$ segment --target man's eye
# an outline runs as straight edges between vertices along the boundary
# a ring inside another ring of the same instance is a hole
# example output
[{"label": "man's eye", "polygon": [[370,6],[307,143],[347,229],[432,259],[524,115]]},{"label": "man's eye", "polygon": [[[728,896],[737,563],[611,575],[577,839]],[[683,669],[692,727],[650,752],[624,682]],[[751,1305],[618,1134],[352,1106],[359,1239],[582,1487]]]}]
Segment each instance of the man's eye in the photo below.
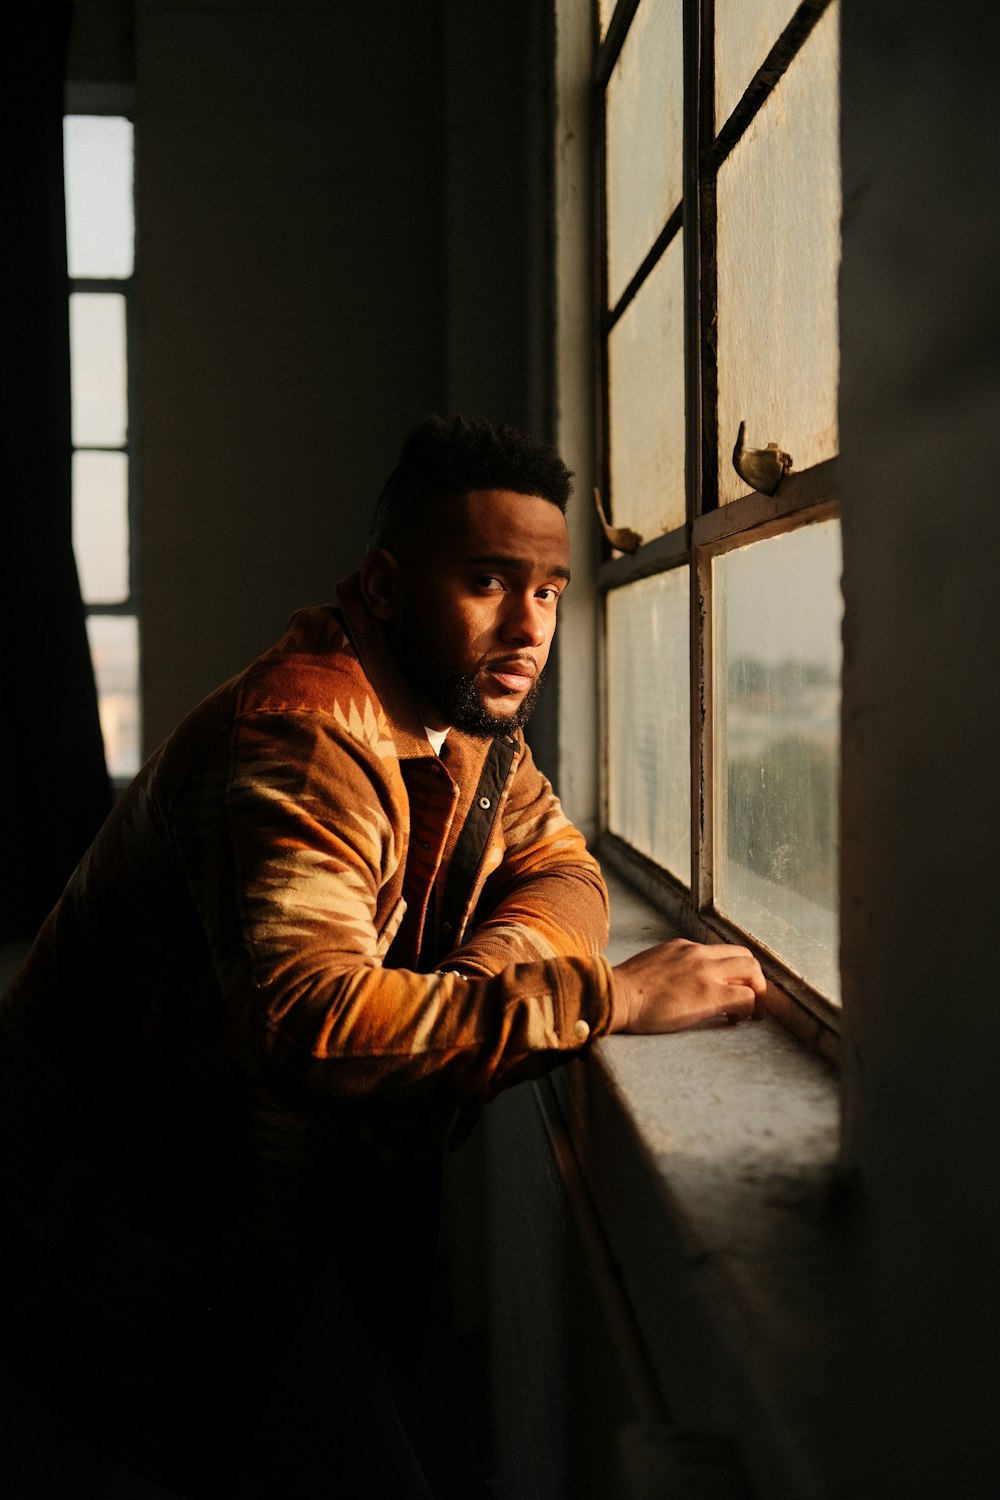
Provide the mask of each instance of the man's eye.
[{"label": "man's eye", "polygon": [[475,578],[474,582],[477,587],[486,591],[498,591],[502,590],[504,586],[502,580],[493,575],[480,575]]},{"label": "man's eye", "polygon": [[553,586],[548,586],[541,589],[536,592],[536,597],[544,602],[554,604],[558,602],[560,596],[561,590]]}]

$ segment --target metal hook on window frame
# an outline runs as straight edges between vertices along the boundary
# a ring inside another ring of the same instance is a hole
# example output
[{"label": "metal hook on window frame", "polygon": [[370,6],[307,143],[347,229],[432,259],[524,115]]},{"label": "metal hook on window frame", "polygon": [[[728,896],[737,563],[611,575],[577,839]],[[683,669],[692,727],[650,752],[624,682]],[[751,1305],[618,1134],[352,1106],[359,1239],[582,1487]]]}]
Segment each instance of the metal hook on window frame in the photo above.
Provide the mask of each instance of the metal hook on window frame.
[{"label": "metal hook on window frame", "polygon": [[633,553],[642,545],[643,536],[627,527],[614,527],[608,522],[599,489],[595,487],[593,491],[596,512],[602,532],[609,544],[615,549],[624,553]]},{"label": "metal hook on window frame", "polygon": [[749,448],[745,442],[745,421],[741,421],[732,457],[733,465],[738,475],[753,489],[768,495],[774,495],[781,481],[792,466],[792,457],[772,441],[764,448]]}]

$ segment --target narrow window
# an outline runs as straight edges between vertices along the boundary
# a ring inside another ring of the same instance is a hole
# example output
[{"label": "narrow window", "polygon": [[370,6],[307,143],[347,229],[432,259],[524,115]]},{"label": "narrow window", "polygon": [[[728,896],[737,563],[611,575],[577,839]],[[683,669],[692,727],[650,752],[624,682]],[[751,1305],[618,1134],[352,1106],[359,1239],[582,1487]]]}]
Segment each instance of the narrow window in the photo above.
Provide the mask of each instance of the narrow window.
[{"label": "narrow window", "polygon": [[65,117],[64,132],[72,408],[72,491],[73,541],[83,595],[109,773],[120,784],[138,770],[140,739],[139,624],[134,582],[135,538],[129,386],[131,310],[134,269],[133,126],[124,116],[72,114]]},{"label": "narrow window", "polygon": [[[602,489],[612,524],[641,534],[631,554],[609,548],[599,576],[605,599],[605,855],[658,897],[690,931],[752,940],[781,991],[780,1004],[799,1029],[830,1033],[837,1009],[837,816],[841,593],[836,479],[838,366],[837,274],[839,265],[838,18],[837,0],[618,0],[600,0],[596,71]],[[740,431],[750,453],[733,462]],[[770,494],[769,465],[780,481]]]}]

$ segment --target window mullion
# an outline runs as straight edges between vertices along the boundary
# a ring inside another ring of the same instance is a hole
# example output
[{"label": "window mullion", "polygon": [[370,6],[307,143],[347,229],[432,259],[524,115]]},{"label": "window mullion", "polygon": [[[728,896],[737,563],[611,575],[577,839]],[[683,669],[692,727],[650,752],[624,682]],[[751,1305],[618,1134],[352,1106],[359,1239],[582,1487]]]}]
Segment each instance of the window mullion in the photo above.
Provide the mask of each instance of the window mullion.
[{"label": "window mullion", "polygon": [[692,690],[691,714],[692,760],[691,785],[692,792],[691,825],[692,870],[691,875],[692,900],[698,913],[710,908],[713,900],[714,828],[714,765],[713,742],[714,704],[712,570],[709,554],[694,550],[691,564],[691,668]]},{"label": "window mullion", "polygon": [[139,409],[137,361],[135,355],[137,344],[136,334],[138,318],[137,303],[131,282],[126,289],[125,313],[126,319],[126,383],[128,426],[127,430],[128,536],[128,563],[129,601],[134,612],[139,613],[139,527],[138,522],[136,416]]},{"label": "window mullion", "polygon": [[788,474],[774,496],[753,492],[696,518],[693,524],[693,540],[696,547],[710,547],[721,551],[725,544],[739,545],[790,529],[804,519],[819,520],[838,513],[837,488],[838,460],[834,457],[798,474]]},{"label": "window mullion", "polygon": [[690,530],[686,525],[654,538],[641,546],[633,553],[613,556],[601,565],[598,576],[598,588],[603,591],[619,587],[686,562],[689,554]]},{"label": "window mullion", "polygon": [[[711,448],[704,440],[706,413],[711,427],[714,410],[713,352],[706,339],[705,296],[714,292],[714,255],[703,215],[706,207],[701,172],[701,144],[713,93],[712,60],[713,0],[685,0],[684,198],[686,427],[686,481],[689,530],[704,508],[704,485],[713,483]],[[702,566],[693,548],[690,554],[691,890],[695,910],[702,910],[712,899],[712,823],[713,791],[712,744],[711,565]],[[706,404],[706,374],[710,380]]]}]

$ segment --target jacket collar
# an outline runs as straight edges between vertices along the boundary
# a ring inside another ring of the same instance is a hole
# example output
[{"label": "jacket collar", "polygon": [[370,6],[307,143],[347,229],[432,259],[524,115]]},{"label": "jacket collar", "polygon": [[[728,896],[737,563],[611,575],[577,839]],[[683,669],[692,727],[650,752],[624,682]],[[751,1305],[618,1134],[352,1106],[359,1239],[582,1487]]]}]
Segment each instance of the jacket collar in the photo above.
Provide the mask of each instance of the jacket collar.
[{"label": "jacket collar", "polygon": [[[422,757],[437,758],[427,737],[419,707],[396,662],[381,624],[369,611],[361,595],[359,573],[354,571],[337,585],[338,613],[385,714],[400,760]],[[455,735],[463,740],[471,739],[453,728],[448,733],[448,743]]]}]

